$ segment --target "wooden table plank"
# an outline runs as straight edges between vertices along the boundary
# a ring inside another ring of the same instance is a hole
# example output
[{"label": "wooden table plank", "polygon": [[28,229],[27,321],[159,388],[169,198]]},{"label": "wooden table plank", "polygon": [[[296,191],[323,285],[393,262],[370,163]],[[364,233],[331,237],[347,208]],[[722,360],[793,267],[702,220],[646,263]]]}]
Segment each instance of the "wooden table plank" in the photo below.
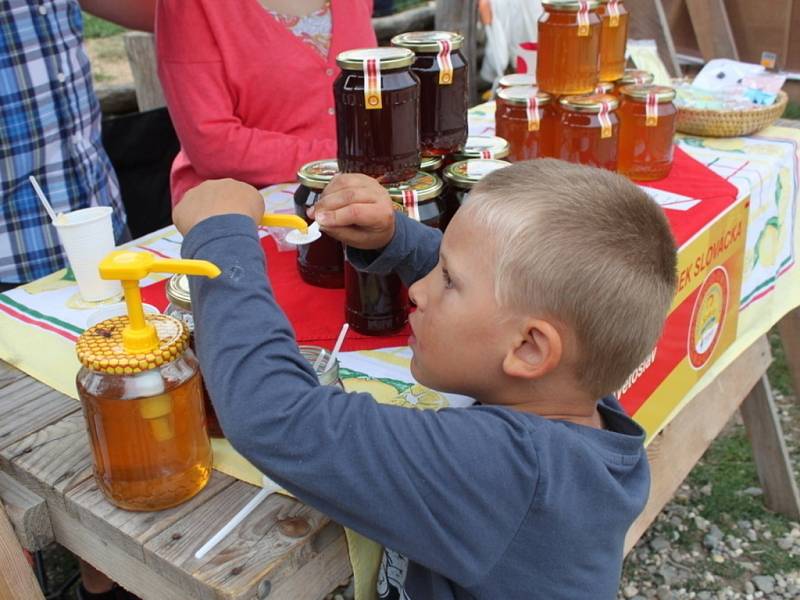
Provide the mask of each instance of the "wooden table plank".
[{"label": "wooden table plank", "polygon": [[10,383],[0,389],[0,444],[0,448],[16,442],[46,426],[80,410],[80,403],[27,376]]},{"label": "wooden table plank", "polygon": [[37,600],[43,598],[41,591],[32,570],[26,560],[1,503],[0,504],[0,566],[0,597],[4,600]]},{"label": "wooden table plank", "polygon": [[[254,598],[260,589],[296,589],[291,581],[306,573],[305,585],[311,585],[307,573],[302,567],[312,561],[344,535],[342,529],[319,512],[293,499],[276,494],[269,497],[223,541],[202,560],[194,559],[194,553],[258,492],[258,488],[242,482],[236,482],[189,515],[145,544],[145,561],[158,573],[183,588],[196,600],[212,600],[223,597],[233,600]],[[308,589],[333,589],[346,575],[349,566],[346,553],[335,566],[324,571],[314,568],[314,585]],[[291,600],[314,597],[309,590],[309,595],[295,596]],[[322,561],[335,561],[335,556]]]},{"label": "wooden table plank", "polygon": [[18,380],[28,377],[27,374],[4,361],[0,360],[0,389]]},{"label": "wooden table plank", "polygon": [[22,547],[30,551],[37,551],[42,549],[54,540],[54,537],[47,507],[45,501],[40,497],[36,495],[7,474],[0,471],[0,499],[5,506],[7,514]]}]

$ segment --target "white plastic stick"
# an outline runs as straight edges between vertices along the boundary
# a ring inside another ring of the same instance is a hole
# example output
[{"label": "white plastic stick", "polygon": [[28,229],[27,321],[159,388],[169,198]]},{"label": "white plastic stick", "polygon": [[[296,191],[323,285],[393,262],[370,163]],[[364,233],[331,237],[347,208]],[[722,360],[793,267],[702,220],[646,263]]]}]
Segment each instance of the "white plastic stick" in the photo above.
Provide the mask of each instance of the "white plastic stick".
[{"label": "white plastic stick", "polygon": [[322,348],[319,354],[319,355],[314,362],[312,366],[313,371],[316,373],[321,365],[323,360],[325,356],[325,352]]},{"label": "white plastic stick", "polygon": [[342,346],[347,332],[349,328],[349,323],[344,323],[336,342],[333,350],[325,367],[325,371],[332,367],[335,360]]},{"label": "white plastic stick", "polygon": [[50,218],[52,222],[56,222],[56,215],[51,205],[47,199],[44,193],[34,176],[29,176],[29,180],[34,188],[37,195],[44,207]]}]

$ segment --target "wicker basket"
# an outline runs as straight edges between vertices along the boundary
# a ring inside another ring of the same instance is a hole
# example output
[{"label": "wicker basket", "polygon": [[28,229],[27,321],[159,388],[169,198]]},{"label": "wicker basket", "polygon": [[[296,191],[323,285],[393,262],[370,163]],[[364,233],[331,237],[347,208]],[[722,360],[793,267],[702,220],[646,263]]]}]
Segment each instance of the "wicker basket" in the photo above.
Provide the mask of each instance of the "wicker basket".
[{"label": "wicker basket", "polygon": [[734,137],[750,135],[770,125],[782,116],[788,103],[788,97],[786,93],[781,91],[773,105],[746,110],[730,111],[686,108],[682,107],[678,109],[677,118],[677,130],[682,133],[706,137]]}]

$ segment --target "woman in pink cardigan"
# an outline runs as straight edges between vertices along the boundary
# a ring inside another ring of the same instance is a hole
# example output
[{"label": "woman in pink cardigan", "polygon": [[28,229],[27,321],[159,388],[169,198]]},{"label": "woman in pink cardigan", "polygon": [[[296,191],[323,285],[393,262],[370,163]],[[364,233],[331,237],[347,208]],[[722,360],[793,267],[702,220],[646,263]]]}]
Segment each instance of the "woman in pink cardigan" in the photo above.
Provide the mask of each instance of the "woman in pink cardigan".
[{"label": "woman in pink cardigan", "polygon": [[173,205],[178,202],[186,191],[204,180],[231,177],[258,187],[295,180],[298,168],[309,161],[336,156],[336,132],[332,85],[339,72],[335,59],[342,50],[377,45],[371,22],[372,0],[159,0],[156,21],[158,69],[169,110],[182,146],[172,166],[171,181]]}]

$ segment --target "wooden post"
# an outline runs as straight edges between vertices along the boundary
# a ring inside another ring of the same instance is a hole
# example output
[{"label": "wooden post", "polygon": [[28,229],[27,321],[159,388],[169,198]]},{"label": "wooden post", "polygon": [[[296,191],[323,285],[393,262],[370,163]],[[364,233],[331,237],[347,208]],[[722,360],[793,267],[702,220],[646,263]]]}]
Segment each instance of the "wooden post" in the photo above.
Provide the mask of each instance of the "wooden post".
[{"label": "wooden post", "polygon": [[630,13],[629,34],[629,39],[655,39],[659,55],[667,70],[675,78],[682,74],[678,63],[672,36],[664,9],[661,0],[625,0],[626,6]]},{"label": "wooden post", "polygon": [[0,500],[5,505],[7,516],[11,523],[22,547],[29,551],[39,551],[55,539],[54,538],[47,507],[44,500],[18,483],[5,473],[0,472]]},{"label": "wooden post", "polygon": [[27,562],[3,507],[0,502],[0,566],[0,597],[4,600],[42,600],[43,596],[30,565]]},{"label": "wooden post", "polygon": [[727,58],[739,60],[739,55],[726,9],[723,0],[686,0],[687,7],[696,38],[703,57],[706,62],[715,58]]},{"label": "wooden post", "polygon": [[478,4],[477,0],[436,0],[435,28],[439,30],[460,32],[465,38],[464,45],[461,50],[469,64],[469,105],[473,106],[478,103],[477,80],[478,75],[477,66],[478,61],[477,46],[477,36]]},{"label": "wooden post", "polygon": [[800,308],[795,308],[784,316],[778,323],[778,329],[785,354],[787,367],[790,374],[796,399],[800,401]]},{"label": "wooden post", "polygon": [[139,110],[144,111],[162,107],[166,105],[161,85],[158,78],[154,37],[152,33],[136,32],[129,32],[124,34],[123,38],[136,89],[136,94]]},{"label": "wooden post", "polygon": [[764,494],[765,506],[796,521],[800,520],[800,497],[783,436],[782,430],[766,375],[763,375],[742,403],[740,410],[753,451],[759,478]]}]

